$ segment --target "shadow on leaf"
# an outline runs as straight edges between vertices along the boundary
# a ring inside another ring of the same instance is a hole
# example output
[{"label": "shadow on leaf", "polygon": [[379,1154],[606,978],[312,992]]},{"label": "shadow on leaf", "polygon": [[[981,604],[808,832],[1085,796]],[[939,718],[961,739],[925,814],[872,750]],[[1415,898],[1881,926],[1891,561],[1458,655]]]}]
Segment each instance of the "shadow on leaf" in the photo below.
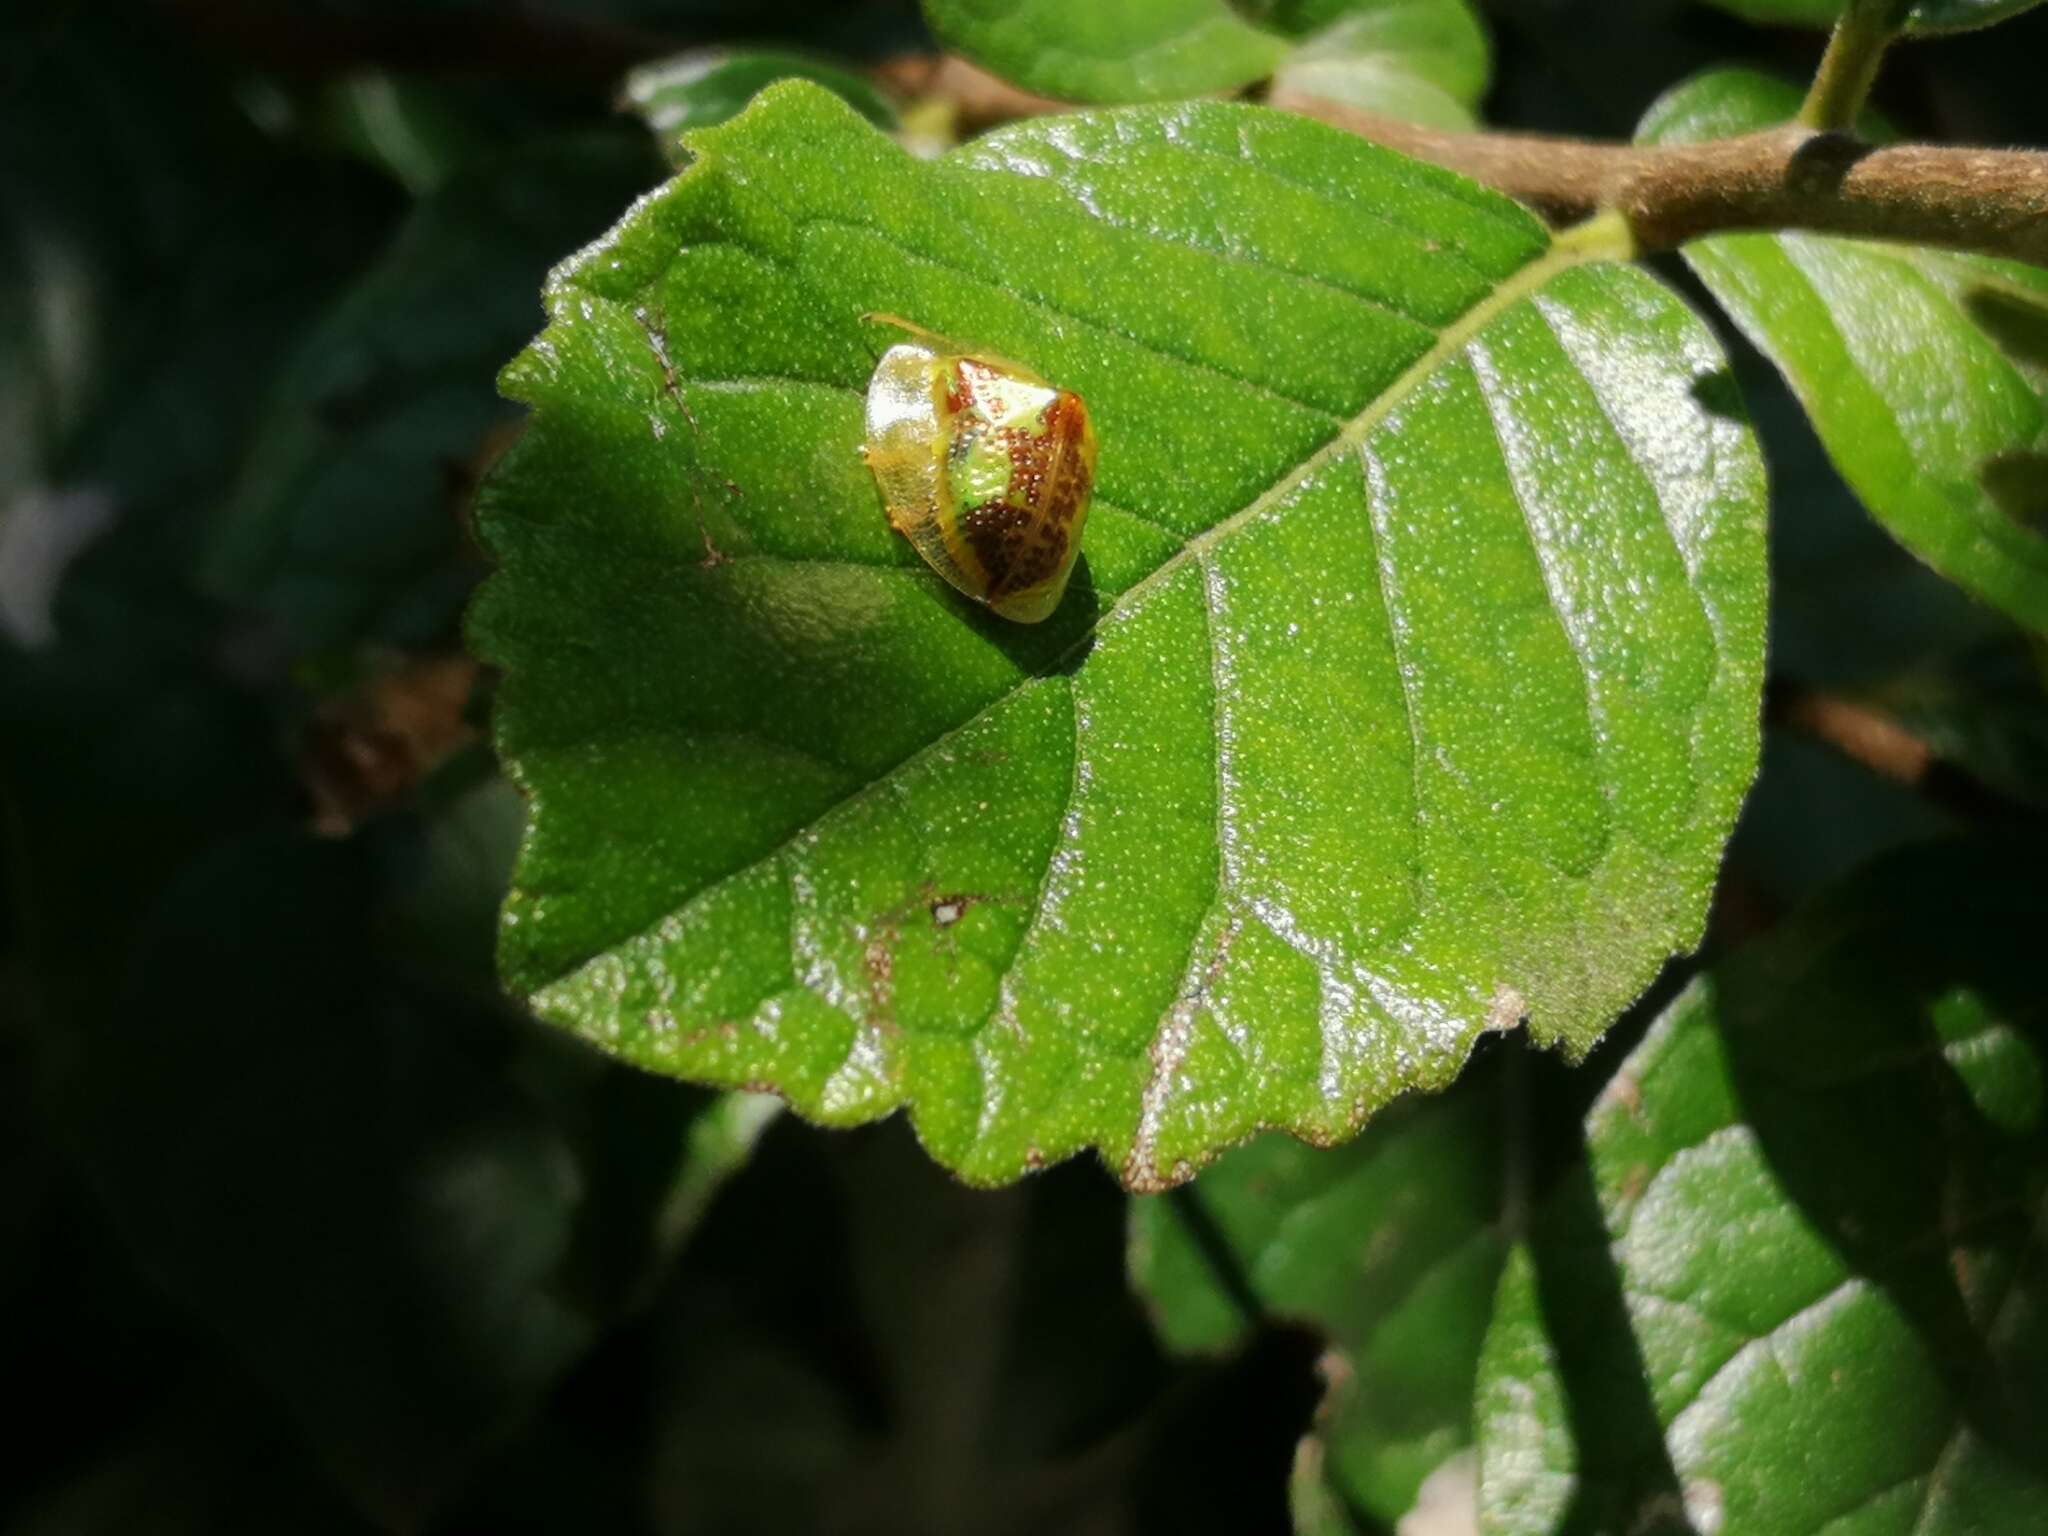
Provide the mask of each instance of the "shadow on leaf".
[{"label": "shadow on leaf", "polygon": [[[2043,1039],[2048,1027],[2021,875],[2016,883],[1948,851],[1893,861],[1866,881],[1850,920],[1814,946],[1773,946],[1752,965],[1732,967],[1720,990],[1721,1034],[1740,1108],[1780,1189],[1857,1281],[1881,1291],[1922,1348],[1960,1420],[1985,1447],[2021,1469],[2048,1466],[2048,1381],[2014,1336],[2022,1283],[2039,1260],[2041,1199],[2048,1190],[2048,1124],[2041,1111]],[[1927,892],[1942,892],[1943,912],[1926,912]]]}]

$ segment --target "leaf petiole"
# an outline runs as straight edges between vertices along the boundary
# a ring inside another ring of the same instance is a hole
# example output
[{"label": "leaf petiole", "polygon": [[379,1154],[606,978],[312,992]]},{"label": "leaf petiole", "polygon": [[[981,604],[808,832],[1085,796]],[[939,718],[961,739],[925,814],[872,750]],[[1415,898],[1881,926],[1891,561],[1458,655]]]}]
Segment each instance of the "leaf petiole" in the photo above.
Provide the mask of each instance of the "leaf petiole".
[{"label": "leaf petiole", "polygon": [[1911,5],[1910,0],[1851,0],[1833,33],[1798,119],[1802,125],[1820,132],[1851,132],[1872,90],[1887,49],[1904,28]]}]

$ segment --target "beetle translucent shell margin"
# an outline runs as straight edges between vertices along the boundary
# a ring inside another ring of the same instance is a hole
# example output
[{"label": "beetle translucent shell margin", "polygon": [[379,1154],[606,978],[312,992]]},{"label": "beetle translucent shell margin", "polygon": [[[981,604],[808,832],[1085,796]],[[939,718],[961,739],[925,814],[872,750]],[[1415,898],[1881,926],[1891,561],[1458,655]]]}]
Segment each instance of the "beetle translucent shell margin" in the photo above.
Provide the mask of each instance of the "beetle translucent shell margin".
[{"label": "beetle translucent shell margin", "polygon": [[897,316],[874,314],[863,318],[896,327],[911,337],[882,354],[866,395],[865,459],[877,482],[889,520],[932,568],[957,590],[1016,623],[1040,623],[1059,606],[1079,552],[1094,481],[1097,447],[1086,407],[1079,395],[1056,387],[1028,368],[980,350],[966,349]]}]

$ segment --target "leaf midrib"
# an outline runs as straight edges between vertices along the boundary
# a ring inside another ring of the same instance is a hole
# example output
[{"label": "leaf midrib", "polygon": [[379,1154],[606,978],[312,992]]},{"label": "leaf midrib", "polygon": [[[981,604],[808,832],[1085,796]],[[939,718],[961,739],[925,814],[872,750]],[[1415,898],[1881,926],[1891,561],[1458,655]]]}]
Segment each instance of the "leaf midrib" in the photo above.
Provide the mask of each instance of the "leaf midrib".
[{"label": "leaf midrib", "polygon": [[1190,560],[1199,559],[1287,498],[1342,455],[1358,450],[1378,427],[1495,319],[1565,270],[1600,255],[1572,242],[1556,242],[1544,253],[1515,272],[1444,329],[1428,349],[1321,448],[1284,474],[1250,503],[1196,535],[1103,609],[1094,623],[1060,659],[1066,661],[1092,639],[1106,619],[1139,602],[1154,587],[1168,581]]}]

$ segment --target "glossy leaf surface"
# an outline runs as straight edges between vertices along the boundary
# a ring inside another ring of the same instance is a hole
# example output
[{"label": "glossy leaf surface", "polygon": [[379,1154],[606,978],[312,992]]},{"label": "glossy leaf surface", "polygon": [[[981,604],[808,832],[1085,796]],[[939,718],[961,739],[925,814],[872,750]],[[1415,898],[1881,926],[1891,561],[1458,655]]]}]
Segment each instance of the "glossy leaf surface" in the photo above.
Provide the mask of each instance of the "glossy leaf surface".
[{"label": "glossy leaf surface", "polygon": [[2048,1015],[2038,983],[2038,848],[1934,849],[1898,856],[1689,988],[1618,1071],[1586,1121],[1589,1165],[1564,1181],[1505,1276],[1482,1362],[1478,1397],[1484,1529],[1495,1534],[1628,1529],[1835,1533],[2024,1531],[2048,1523],[2048,1301],[2039,1249],[2048,1224]]},{"label": "glossy leaf surface", "polygon": [[[1938,250],[1792,233],[1720,236],[1687,246],[1686,258],[1749,337],[1776,363],[1806,408],[1842,476],[1891,533],[1932,567],[2025,625],[2048,630],[2048,270]],[[1755,74],[1730,71],[1700,77],[1653,106],[1640,135],[1649,142],[1682,142],[1743,132],[1784,121],[1798,106],[1794,88]]]},{"label": "glossy leaf surface", "polygon": [[[1093,1145],[1136,1188],[1165,1186],[1264,1124],[1337,1140],[1398,1091],[1449,1082],[1479,1031],[1528,1017],[1537,1039],[1581,1052],[1699,925],[1721,845],[1754,765],[1761,651],[1762,473],[1716,348],[1696,319],[1646,275],[1557,246],[1526,212],[1465,182],[1296,117],[1215,103],[1044,120],[996,134],[935,165],[911,160],[824,91],[793,81],[694,142],[694,166],[553,278],[548,331],[504,376],[535,417],[487,490],[480,529],[500,564],[472,616],[475,643],[505,669],[498,742],[533,811],[501,938],[505,978],[544,1015],[655,1071],[775,1089],[816,1120],[854,1124],[904,1107],[946,1165],[991,1182]],[[980,343],[1086,398],[1102,450],[1082,564],[1058,613],[1027,628],[975,611],[890,532],[858,450],[879,311]]]},{"label": "glossy leaf surface", "polygon": [[1232,91],[1279,74],[1284,84],[1397,116],[1462,126],[1487,81],[1488,43],[1466,0],[1287,0],[1261,8],[1256,25],[1226,0],[1136,0],[1111,6],[1081,0],[925,0],[926,19],[947,45],[1029,91],[1081,102],[1138,102]]},{"label": "glossy leaf surface", "polygon": [[1448,1093],[1392,1108],[1352,1144],[1326,1151],[1273,1135],[1231,1152],[1191,1187],[1165,1199],[1137,1199],[1131,1206],[1130,1273],[1170,1347],[1183,1352],[1215,1352],[1241,1343],[1255,1318],[1305,1325],[1323,1336],[1328,1346],[1321,1369],[1330,1389],[1315,1426],[1320,1447],[1307,1458],[1341,1503],[1391,1522],[1410,1510],[1428,1474],[1471,1441],[1472,1384],[1506,1245],[1500,1222],[1505,1157],[1501,1073],[1477,1068]]}]

